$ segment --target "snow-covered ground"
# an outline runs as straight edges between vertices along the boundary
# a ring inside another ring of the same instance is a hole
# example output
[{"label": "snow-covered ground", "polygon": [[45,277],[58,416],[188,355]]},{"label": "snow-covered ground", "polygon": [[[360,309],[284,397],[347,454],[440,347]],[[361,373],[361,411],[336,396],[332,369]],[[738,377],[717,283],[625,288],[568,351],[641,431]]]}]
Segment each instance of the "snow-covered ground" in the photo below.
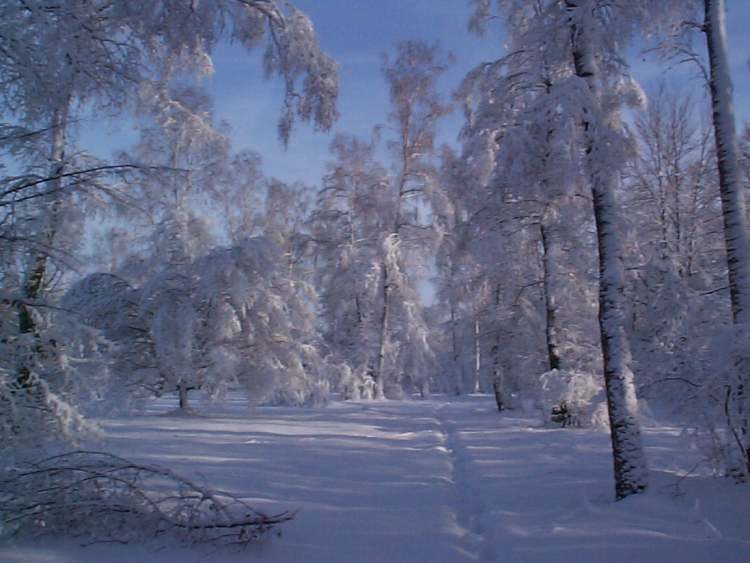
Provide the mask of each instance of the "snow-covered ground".
[{"label": "snow-covered ground", "polygon": [[202,408],[203,417],[164,416],[173,403],[155,402],[144,417],[103,421],[107,439],[99,448],[150,463],[161,464],[248,498],[264,511],[299,510],[294,520],[283,526],[281,536],[242,552],[172,548],[156,551],[153,546],[97,545],[83,548],[69,542],[48,542],[0,547],[0,561],[95,562],[293,562],[452,562],[469,561],[746,562],[750,560],[750,487],[704,477],[705,465],[678,430],[653,426],[644,430],[652,479],[649,493],[614,503],[608,436],[591,431],[543,428],[531,418],[515,413],[499,416],[489,396],[473,396],[468,398],[333,404],[319,409],[257,408],[249,411],[240,400]]}]

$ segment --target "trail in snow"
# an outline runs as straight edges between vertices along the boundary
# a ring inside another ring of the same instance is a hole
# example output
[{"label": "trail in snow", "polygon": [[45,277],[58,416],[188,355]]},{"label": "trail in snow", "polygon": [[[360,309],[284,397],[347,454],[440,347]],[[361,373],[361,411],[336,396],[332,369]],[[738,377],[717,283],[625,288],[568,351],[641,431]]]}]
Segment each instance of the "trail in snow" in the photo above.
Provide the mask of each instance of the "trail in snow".
[{"label": "trail in snow", "polygon": [[497,553],[493,539],[487,532],[485,508],[477,469],[473,467],[471,458],[461,439],[459,430],[456,423],[448,416],[447,412],[450,407],[450,403],[443,403],[436,408],[436,416],[440,425],[441,439],[450,458],[451,474],[451,480],[458,498],[458,504],[456,512],[457,521],[467,531],[464,540],[467,545],[467,550],[476,554],[477,558],[488,561],[496,561]]},{"label": "trail in snow", "polygon": [[145,416],[103,421],[108,439],[97,447],[149,463],[157,463],[242,496],[267,512],[300,509],[295,519],[282,528],[282,536],[242,553],[204,551],[177,547],[155,552],[153,546],[100,545],[84,549],[69,541],[43,541],[0,547],[0,561],[66,563],[161,563],[236,562],[254,560],[264,563],[296,562],[315,563],[429,562],[456,563],[471,561],[565,562],[750,561],[750,486],[737,487],[720,480],[701,477],[699,472],[681,479],[700,460],[677,430],[665,428],[645,429],[644,438],[653,472],[650,492],[615,504],[612,500],[612,470],[608,436],[590,431],[541,428],[536,421],[517,413],[498,415],[490,396],[475,396],[455,400],[336,403],[321,409],[263,408],[248,410],[239,399],[220,406],[198,406],[204,417],[164,417],[175,404],[157,401]]}]

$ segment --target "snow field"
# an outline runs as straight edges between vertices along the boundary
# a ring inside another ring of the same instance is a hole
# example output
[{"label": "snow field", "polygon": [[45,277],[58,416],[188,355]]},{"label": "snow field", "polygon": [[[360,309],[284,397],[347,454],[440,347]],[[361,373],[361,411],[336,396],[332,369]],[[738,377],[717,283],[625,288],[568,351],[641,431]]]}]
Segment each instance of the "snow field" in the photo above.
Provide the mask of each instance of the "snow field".
[{"label": "snow field", "polygon": [[667,428],[645,428],[644,439],[652,473],[650,492],[614,504],[609,436],[587,430],[543,428],[533,419],[517,413],[498,415],[489,396],[472,396],[458,400],[335,403],[322,409],[256,408],[249,411],[239,398],[217,406],[201,406],[204,416],[186,417],[164,416],[174,404],[159,400],[141,417],[102,421],[108,438],[99,448],[150,463],[158,464],[248,498],[265,511],[299,510],[295,519],[283,527],[280,536],[244,552],[196,550],[179,547],[157,550],[152,546],[98,545],[82,548],[68,540],[0,547],[0,561],[91,562],[233,562],[238,561],[335,563],[339,562],[592,561],[640,561],[731,562],[750,561],[750,488],[706,477],[706,466],[678,430]]}]

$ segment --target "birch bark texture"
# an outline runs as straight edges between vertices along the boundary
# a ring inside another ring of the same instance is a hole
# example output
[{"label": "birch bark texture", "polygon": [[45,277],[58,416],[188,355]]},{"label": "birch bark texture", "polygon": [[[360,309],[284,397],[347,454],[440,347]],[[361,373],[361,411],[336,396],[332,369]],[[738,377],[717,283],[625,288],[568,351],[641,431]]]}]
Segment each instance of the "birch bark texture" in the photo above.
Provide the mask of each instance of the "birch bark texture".
[{"label": "birch bark texture", "polygon": [[750,323],[750,231],[748,223],[745,194],[741,184],[738,156],[739,148],[736,131],[732,81],[729,69],[725,19],[726,9],[724,0],[704,0],[705,13],[704,30],[706,37],[710,71],[709,87],[711,98],[723,219],[733,321],[737,323]]},{"label": "birch bark texture", "polygon": [[[726,11],[725,0],[704,0],[705,16],[703,29],[706,35],[710,71],[709,86],[711,97],[723,222],[733,323],[737,325],[747,325],[750,321],[750,236],[744,188],[742,184],[739,166],[739,146],[736,131],[732,81],[729,68],[725,18]],[[750,474],[750,420],[747,413],[748,364],[739,358],[734,363],[738,373],[736,381],[727,390],[727,404],[732,396],[737,406],[735,417],[727,416],[745,466],[738,473]]]},{"label": "birch bark texture", "polygon": [[637,409],[637,400],[629,341],[625,329],[625,310],[623,250],[615,192],[618,171],[607,168],[608,159],[604,153],[608,150],[609,116],[602,106],[601,77],[590,37],[597,2],[586,0],[566,0],[575,75],[585,81],[589,91],[590,107],[583,112],[584,147],[586,152],[585,165],[592,195],[599,255],[599,318],[606,393],[611,431],[616,496],[618,500],[645,490],[648,483],[648,473],[642,445]]}]

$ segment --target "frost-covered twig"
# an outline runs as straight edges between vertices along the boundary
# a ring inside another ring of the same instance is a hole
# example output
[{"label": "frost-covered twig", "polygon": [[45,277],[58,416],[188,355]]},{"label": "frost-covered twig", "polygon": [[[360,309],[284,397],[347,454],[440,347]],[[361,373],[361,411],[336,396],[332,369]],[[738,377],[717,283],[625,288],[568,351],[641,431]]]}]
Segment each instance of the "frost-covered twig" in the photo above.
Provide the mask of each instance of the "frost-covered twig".
[{"label": "frost-covered twig", "polygon": [[74,451],[8,470],[0,478],[0,535],[14,536],[52,534],[73,536],[87,543],[108,542],[125,543],[170,536],[184,542],[242,546],[260,540],[275,526],[292,518],[294,514],[287,512],[271,515],[260,513],[232,494],[213,490],[197,484],[162,467],[139,464],[111,454],[92,451]]}]

